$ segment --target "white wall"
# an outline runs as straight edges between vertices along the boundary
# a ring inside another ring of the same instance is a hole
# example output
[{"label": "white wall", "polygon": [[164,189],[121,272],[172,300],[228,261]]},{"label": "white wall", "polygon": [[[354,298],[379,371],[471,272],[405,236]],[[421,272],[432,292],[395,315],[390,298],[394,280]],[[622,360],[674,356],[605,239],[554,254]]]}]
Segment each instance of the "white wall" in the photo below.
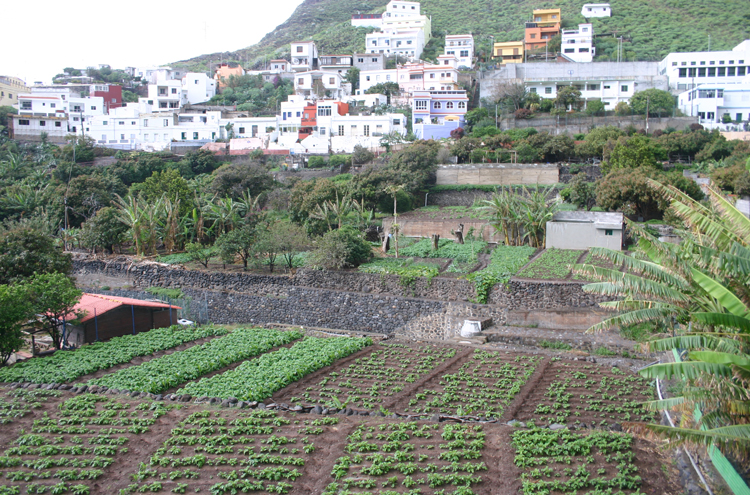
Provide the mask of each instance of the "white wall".
[{"label": "white wall", "polygon": [[[596,228],[593,223],[561,222],[547,222],[546,227],[546,248],[571,249],[584,250],[593,247],[602,247],[614,250],[622,250],[622,230],[612,229],[608,230]],[[613,235],[605,235],[609,231]]]},{"label": "white wall", "polygon": [[196,73],[188,72],[182,80],[182,95],[183,99],[182,104],[196,104],[205,102],[211,99],[216,93],[216,83],[214,79],[207,76],[203,73]]},{"label": "white wall", "polygon": [[668,76],[670,88],[674,91],[684,91],[700,84],[713,83],[741,83],[750,75],[750,40],[746,40],[730,50],[726,51],[696,52],[677,52],[668,54],[659,64],[659,74]]}]

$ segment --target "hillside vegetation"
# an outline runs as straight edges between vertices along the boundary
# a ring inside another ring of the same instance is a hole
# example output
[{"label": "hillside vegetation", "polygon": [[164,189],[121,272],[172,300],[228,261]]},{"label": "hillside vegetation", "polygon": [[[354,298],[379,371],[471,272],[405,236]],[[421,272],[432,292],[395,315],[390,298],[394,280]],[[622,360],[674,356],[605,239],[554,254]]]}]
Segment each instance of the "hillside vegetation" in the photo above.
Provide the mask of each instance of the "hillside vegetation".
[{"label": "hillside vegetation", "polygon": [[[707,51],[709,37],[711,50],[729,49],[750,36],[750,11],[745,0],[611,0],[614,17],[593,20],[595,33],[609,33],[624,37],[625,58],[629,60],[659,60],[672,51]],[[377,13],[383,11],[388,0],[305,0],[288,20],[269,33],[256,45],[235,51],[201,56],[173,64],[195,70],[206,70],[208,61],[238,62],[260,69],[265,59],[288,56],[290,41],[316,40],[321,53],[351,53],[363,50],[365,37],[372,29],[350,27],[351,13]],[[474,33],[480,50],[489,48],[492,35],[497,42],[522,39],[524,22],[530,20],[532,9],[558,7],[562,9],[564,27],[573,27],[586,20],[579,14],[584,0],[559,0],[552,2],[532,0],[421,0],[423,13],[432,17],[434,41],[426,53],[432,53],[442,45],[442,37],[448,34]],[[612,38],[598,38],[597,43],[599,60],[615,58],[616,44]]]}]

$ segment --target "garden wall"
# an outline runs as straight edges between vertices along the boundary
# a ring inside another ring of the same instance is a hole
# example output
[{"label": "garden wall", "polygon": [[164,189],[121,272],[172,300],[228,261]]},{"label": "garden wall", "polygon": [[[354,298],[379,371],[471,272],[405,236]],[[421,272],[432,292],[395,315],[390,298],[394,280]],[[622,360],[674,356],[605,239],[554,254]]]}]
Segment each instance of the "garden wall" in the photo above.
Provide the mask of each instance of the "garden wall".
[{"label": "garden wall", "polygon": [[[408,237],[429,237],[434,234],[439,234],[442,239],[455,239],[455,237],[451,232],[458,228],[459,224],[463,223],[464,227],[463,232],[464,236],[468,235],[470,229],[474,228],[474,235],[478,238],[481,231],[483,240],[489,242],[499,242],[502,238],[489,223],[487,220],[449,219],[446,220],[403,216],[399,216],[398,225],[400,225],[400,235]],[[389,232],[393,221],[393,217],[383,218],[382,225],[385,232]]]},{"label": "garden wall", "polygon": [[559,173],[557,164],[484,164],[480,165],[444,165],[437,169],[437,185],[460,185],[464,184],[477,185],[551,185],[559,182]]},{"label": "garden wall", "polygon": [[469,207],[484,200],[489,200],[494,193],[477,189],[469,189],[471,190],[453,191],[444,191],[430,192],[427,196],[427,206],[464,206]]}]

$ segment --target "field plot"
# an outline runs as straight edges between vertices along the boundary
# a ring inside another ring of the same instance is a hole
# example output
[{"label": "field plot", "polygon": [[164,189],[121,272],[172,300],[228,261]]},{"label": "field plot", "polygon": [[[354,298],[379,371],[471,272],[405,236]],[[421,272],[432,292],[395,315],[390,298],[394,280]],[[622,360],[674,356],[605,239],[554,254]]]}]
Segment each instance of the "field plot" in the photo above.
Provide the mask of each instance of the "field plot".
[{"label": "field plot", "polygon": [[134,358],[151,354],[204,338],[227,334],[227,329],[209,326],[199,327],[188,327],[174,326],[121,337],[117,337],[105,342],[100,342],[85,346],[73,351],[59,351],[48,357],[31,359],[0,370],[0,382],[67,383],[85,375],[109,368],[119,364],[128,363]]},{"label": "field plot", "polygon": [[[416,494],[426,494],[450,493],[458,495],[469,495],[474,493],[473,488],[484,481],[483,474],[489,469],[482,457],[486,435],[481,424],[445,424],[418,422],[398,422],[368,423],[362,422],[349,436],[344,455],[337,459],[331,473],[334,480],[326,489],[324,495],[336,495],[345,493]],[[364,492],[359,489],[374,490]]]},{"label": "field plot", "polygon": [[516,431],[512,436],[516,453],[514,462],[522,471],[521,477],[524,495],[541,495],[574,493],[611,494],[668,493],[665,478],[653,453],[636,449],[634,438],[627,434],[604,431],[595,431],[579,434],[573,433],[566,429],[554,431],[536,428]]},{"label": "field plot", "polygon": [[303,337],[303,333],[295,330],[289,331],[270,330],[258,328],[240,328],[223,337],[214,339],[202,345],[198,345],[139,365],[126,368],[89,382],[89,385],[97,385],[142,392],[159,393],[235,363],[262,354],[277,346],[283,345]]},{"label": "field plot", "polygon": [[644,378],[613,368],[579,362],[558,361],[550,364],[541,380],[536,386],[516,415],[516,419],[523,421],[534,420],[537,425],[554,423],[565,424],[585,424],[591,426],[603,426],[624,421],[650,421],[658,418],[655,413],[647,411],[641,406],[641,402],[653,399],[653,390]]},{"label": "field plot", "polygon": [[188,383],[176,393],[223,398],[234,398],[250,401],[260,401],[270,397],[275,392],[313,372],[372,344],[370,338],[350,338],[346,337],[330,338],[307,337],[290,348],[285,348],[262,355],[256,359],[244,362],[235,369],[195,382]]},{"label": "field plot", "polygon": [[[459,415],[476,415],[487,418],[500,418],[505,408],[533,373],[536,365],[542,358],[538,356],[527,356],[477,349],[463,364],[457,363],[453,366],[460,366],[457,371],[446,370],[446,373],[424,384],[409,401],[403,412],[418,414],[437,413]],[[394,409],[401,411],[403,408],[396,407]]]},{"label": "field plot", "polygon": [[5,425],[11,423],[15,420],[24,416],[34,409],[38,409],[43,403],[52,398],[61,396],[61,392],[54,390],[38,390],[15,389],[7,391],[6,396],[0,396],[0,425]]},{"label": "field plot", "polygon": [[328,406],[341,408],[347,405],[355,409],[373,410],[390,401],[407,387],[432,373],[434,369],[456,355],[456,348],[435,346],[409,346],[402,344],[381,344],[374,347],[373,351],[365,356],[357,357],[347,366],[337,367],[335,371],[327,372],[321,380],[309,380],[279,394],[279,401],[309,404],[320,403]]},{"label": "field plot", "polygon": [[158,402],[145,402],[138,404],[119,402],[107,397],[90,394],[83,394],[61,401],[58,408],[50,408],[31,422],[28,429],[16,430],[17,437],[4,439],[5,449],[0,457],[0,493],[7,494],[37,493],[85,495],[91,493],[108,493],[106,488],[115,478],[109,468],[117,461],[119,465],[128,453],[131,442],[137,437],[148,433],[159,417],[180,406]]},{"label": "field plot", "polygon": [[569,277],[571,273],[571,266],[577,263],[584,251],[556,249],[552,248],[546,250],[515,276],[522,278],[545,279],[551,280],[556,279],[565,279]]},{"label": "field plot", "polygon": [[[615,266],[612,262],[607,259],[599,257],[594,255],[589,251],[584,260],[579,263],[583,264],[587,264],[592,265],[596,267],[608,269],[613,270],[620,270],[623,266]],[[586,275],[577,275],[577,274],[572,277],[573,280],[580,280],[592,282],[596,280],[594,278]]]},{"label": "field plot", "polygon": [[332,426],[338,424],[339,418],[302,416],[296,419],[278,414],[272,411],[258,409],[249,411],[230,410],[216,411],[202,410],[191,414],[172,429],[170,436],[159,449],[130,476],[133,481],[124,491],[132,493],[161,491],[177,493],[209,493],[213,495],[259,492],[285,494],[297,485],[312,483],[317,477],[315,472],[306,472],[305,467],[320,449],[327,449],[327,441],[322,441],[323,434],[332,432]]}]

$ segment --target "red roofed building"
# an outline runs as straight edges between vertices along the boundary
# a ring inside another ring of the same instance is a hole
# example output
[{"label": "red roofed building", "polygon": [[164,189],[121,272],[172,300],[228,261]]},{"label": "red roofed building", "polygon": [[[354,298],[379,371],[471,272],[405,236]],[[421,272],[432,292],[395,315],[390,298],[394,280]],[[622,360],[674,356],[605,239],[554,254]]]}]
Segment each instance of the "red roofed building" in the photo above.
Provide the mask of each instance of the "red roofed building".
[{"label": "red roofed building", "polygon": [[79,346],[83,344],[110,339],[114,337],[142,332],[157,328],[167,327],[177,323],[179,307],[160,302],[96,294],[84,293],[78,303],[74,308],[74,313],[84,312],[85,314],[77,325],[68,326],[69,336],[68,340],[71,345]]}]

